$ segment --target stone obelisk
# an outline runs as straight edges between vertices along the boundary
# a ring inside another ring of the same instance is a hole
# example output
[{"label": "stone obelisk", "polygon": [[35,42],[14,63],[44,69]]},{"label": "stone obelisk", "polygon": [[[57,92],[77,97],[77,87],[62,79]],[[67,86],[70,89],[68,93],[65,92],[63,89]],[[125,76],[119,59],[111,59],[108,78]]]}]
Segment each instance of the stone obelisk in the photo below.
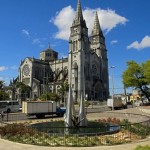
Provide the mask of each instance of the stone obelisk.
[{"label": "stone obelisk", "polygon": [[66,127],[71,127],[72,126],[72,122],[73,108],[73,101],[72,92],[71,85],[69,85],[69,90],[67,104],[65,117],[65,121]]},{"label": "stone obelisk", "polygon": [[79,124],[79,126],[87,126],[87,122],[86,115],[85,111],[84,100],[82,92],[81,93],[81,98],[80,103],[79,116],[78,120]]}]

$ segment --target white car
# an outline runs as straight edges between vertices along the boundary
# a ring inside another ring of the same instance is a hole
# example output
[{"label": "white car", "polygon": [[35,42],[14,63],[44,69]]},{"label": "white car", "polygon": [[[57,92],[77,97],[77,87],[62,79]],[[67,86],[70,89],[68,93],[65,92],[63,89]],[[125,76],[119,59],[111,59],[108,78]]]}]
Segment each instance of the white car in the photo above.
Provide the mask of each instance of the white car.
[{"label": "white car", "polygon": [[22,112],[22,107],[21,105],[18,109],[18,112]]}]

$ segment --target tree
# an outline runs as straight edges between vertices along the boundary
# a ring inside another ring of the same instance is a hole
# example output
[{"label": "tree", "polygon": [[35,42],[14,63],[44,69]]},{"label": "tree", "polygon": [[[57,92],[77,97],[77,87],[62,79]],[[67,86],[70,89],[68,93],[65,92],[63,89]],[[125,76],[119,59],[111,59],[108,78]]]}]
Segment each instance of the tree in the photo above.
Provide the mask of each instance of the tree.
[{"label": "tree", "polygon": [[5,91],[4,86],[4,81],[0,80],[0,100],[8,100],[9,98],[9,94]]},{"label": "tree", "polygon": [[66,81],[64,81],[61,85],[61,87],[58,91],[62,99],[62,103],[64,100],[64,96],[65,98],[67,91],[68,93],[69,87],[68,82]]},{"label": "tree", "polygon": [[148,61],[142,64],[141,65],[137,63],[134,61],[128,61],[127,64],[128,68],[124,71],[122,77],[124,86],[127,87],[134,87],[141,90],[142,93],[150,102],[149,93],[147,86],[148,85],[150,84],[150,78],[149,80],[150,76],[149,77],[150,73],[149,74],[150,67],[150,61]]},{"label": "tree", "polygon": [[0,89],[0,100],[8,100],[9,98],[9,94],[5,92],[5,91]]},{"label": "tree", "polygon": [[18,88],[19,88],[21,92],[20,95],[21,93],[21,98],[25,98],[30,96],[31,88],[30,86],[26,85],[22,82],[16,82],[15,85],[16,90]]},{"label": "tree", "polygon": [[58,94],[56,93],[46,93],[48,94],[44,93],[39,97],[40,100],[45,101],[45,100],[56,101],[56,102],[60,101],[60,98]]},{"label": "tree", "polygon": [[143,65],[144,70],[144,74],[146,82],[150,83],[150,60],[148,61],[146,61]]},{"label": "tree", "polygon": [[1,90],[4,86],[4,81],[0,80],[0,88]]}]

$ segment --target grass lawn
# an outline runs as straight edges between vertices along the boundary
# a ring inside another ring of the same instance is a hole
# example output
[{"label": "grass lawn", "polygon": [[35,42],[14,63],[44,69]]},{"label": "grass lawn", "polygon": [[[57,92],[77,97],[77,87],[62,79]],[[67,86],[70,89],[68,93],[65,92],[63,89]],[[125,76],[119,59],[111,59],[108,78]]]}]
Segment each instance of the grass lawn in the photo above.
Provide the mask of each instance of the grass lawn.
[{"label": "grass lawn", "polygon": [[147,146],[139,146],[134,149],[136,150],[150,150],[150,145],[145,145]]}]

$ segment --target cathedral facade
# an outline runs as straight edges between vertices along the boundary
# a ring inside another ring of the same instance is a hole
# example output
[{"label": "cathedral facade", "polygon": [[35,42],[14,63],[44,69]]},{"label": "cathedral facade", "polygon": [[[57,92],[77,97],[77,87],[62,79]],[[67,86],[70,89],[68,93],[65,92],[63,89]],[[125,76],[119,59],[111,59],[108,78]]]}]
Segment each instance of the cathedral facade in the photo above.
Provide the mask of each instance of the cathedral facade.
[{"label": "cathedral facade", "polygon": [[108,65],[107,52],[105,42],[105,38],[101,29],[99,21],[97,12],[96,12],[94,21],[93,25],[93,29],[90,38],[88,35],[88,29],[85,21],[83,17],[81,5],[79,0],[78,1],[76,14],[70,29],[71,31],[69,41],[69,47],[68,58],[58,59],[58,53],[54,50],[49,47],[48,49],[41,51],[39,59],[27,57],[21,63],[19,69],[19,74],[18,81],[23,82],[31,87],[32,91],[31,92],[31,98],[38,97],[45,92],[55,92],[57,93],[61,86],[64,81],[68,81],[71,86],[74,100],[80,100],[81,96],[87,99],[104,100],[109,96],[109,90],[108,69]]}]

